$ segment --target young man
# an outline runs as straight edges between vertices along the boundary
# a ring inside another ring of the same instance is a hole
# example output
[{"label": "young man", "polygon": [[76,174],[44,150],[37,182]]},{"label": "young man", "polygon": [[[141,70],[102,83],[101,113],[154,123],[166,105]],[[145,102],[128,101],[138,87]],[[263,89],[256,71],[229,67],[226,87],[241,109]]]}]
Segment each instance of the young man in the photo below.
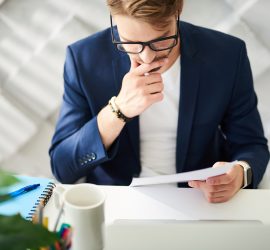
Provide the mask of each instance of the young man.
[{"label": "young man", "polygon": [[257,107],[257,99],[254,91],[251,71],[244,42],[234,37],[179,21],[183,0],[152,1],[142,0],[107,0],[111,15],[111,28],[105,30],[75,43],[68,47],[64,73],[65,89],[61,111],[50,151],[52,170],[57,179],[64,183],[73,183],[82,177],[86,177],[87,182],[106,185],[129,185],[133,176],[149,176],[189,171],[212,166],[216,167],[230,161],[239,160],[228,173],[202,181],[190,181],[188,186],[201,189],[209,202],[223,202],[228,200],[240,189],[246,187],[256,188],[263,176],[269,157],[269,153]]}]

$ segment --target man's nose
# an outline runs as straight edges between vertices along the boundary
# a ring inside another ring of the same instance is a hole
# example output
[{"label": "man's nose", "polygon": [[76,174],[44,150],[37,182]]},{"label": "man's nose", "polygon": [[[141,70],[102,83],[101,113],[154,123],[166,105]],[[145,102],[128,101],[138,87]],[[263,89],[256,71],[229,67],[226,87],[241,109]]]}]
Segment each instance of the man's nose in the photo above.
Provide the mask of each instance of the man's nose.
[{"label": "man's nose", "polygon": [[149,63],[153,62],[156,56],[156,52],[151,49],[147,46],[146,45],[144,49],[139,55],[141,60],[145,63],[149,64]]}]

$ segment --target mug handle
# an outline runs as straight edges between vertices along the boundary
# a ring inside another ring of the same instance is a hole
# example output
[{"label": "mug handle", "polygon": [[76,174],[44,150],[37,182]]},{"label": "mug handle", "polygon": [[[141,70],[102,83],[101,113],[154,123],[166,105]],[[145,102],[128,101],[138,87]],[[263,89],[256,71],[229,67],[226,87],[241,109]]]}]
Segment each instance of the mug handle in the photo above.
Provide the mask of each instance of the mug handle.
[{"label": "mug handle", "polygon": [[61,208],[63,203],[63,199],[62,195],[66,189],[65,187],[61,185],[57,185],[54,189],[53,191],[54,193],[54,204],[57,209],[60,209]]},{"label": "mug handle", "polygon": [[55,187],[53,193],[54,191],[54,204],[57,210],[59,210],[54,226],[53,230],[55,233],[57,228],[61,217],[64,211],[64,203],[62,195],[66,190],[62,185],[59,185]]}]

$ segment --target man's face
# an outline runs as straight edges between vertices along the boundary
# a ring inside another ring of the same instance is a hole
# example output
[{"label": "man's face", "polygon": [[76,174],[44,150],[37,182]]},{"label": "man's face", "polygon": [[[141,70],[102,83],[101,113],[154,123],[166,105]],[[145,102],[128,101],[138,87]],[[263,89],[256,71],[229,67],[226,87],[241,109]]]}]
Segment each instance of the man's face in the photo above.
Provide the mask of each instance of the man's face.
[{"label": "man's face", "polygon": [[[114,20],[117,26],[119,35],[122,42],[145,42],[159,38],[163,37],[172,36],[176,34],[176,17],[174,16],[170,18],[170,21],[168,26],[161,30],[154,29],[150,24],[141,21],[127,16],[121,15],[114,16]],[[144,63],[148,64],[159,59],[168,57],[169,60],[179,54],[179,48],[180,47],[176,46],[172,49],[163,51],[154,51],[150,48],[147,45],[140,54],[128,54],[131,60],[135,61],[139,65]]]}]

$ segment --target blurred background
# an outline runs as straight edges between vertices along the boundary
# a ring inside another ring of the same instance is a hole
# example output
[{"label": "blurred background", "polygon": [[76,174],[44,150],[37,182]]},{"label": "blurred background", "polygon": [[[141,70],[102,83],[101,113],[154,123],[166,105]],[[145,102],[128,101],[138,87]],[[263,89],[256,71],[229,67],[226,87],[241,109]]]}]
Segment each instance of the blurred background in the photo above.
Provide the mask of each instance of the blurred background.
[{"label": "blurred background", "polygon": [[[62,75],[66,46],[71,43],[109,26],[109,13],[106,6],[106,0],[0,0],[0,167],[18,173],[31,175],[51,177],[50,163],[48,154],[48,150],[60,107],[63,91],[63,84]],[[184,10],[181,19],[198,25],[216,29],[240,37],[246,42],[253,72],[255,86],[259,99],[259,106],[267,138],[270,139],[270,26],[270,0],[185,0]],[[267,171],[260,187],[270,187],[270,166]]]}]

